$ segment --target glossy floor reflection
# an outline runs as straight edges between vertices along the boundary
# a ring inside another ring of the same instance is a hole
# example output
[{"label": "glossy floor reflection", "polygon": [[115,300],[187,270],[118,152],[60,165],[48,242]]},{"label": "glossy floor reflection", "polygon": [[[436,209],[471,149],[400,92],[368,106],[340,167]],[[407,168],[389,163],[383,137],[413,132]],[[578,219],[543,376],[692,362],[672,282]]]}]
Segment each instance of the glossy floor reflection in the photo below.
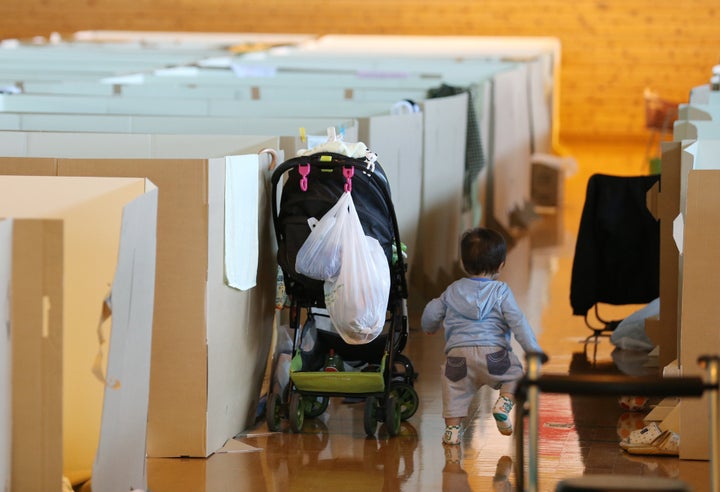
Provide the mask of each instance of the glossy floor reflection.
[{"label": "glossy floor reflection", "polygon": [[[306,419],[301,433],[269,432],[264,422],[234,440],[234,448],[228,453],[217,453],[207,459],[149,459],[147,463],[150,492],[289,491],[518,491],[513,472],[514,440],[498,433],[489,409],[497,396],[487,388],[477,394],[461,447],[447,448],[441,444],[443,428],[439,367],[443,349],[442,335],[426,336],[417,329],[417,319],[412,319],[410,341],[404,352],[412,360],[419,375],[415,385],[421,404],[416,414],[402,425],[400,435],[390,439],[382,425],[373,439],[364,435],[362,403],[345,403],[339,398],[332,398],[328,410],[317,419]],[[502,278],[510,284],[551,360],[542,370],[555,373],[617,372],[620,368],[645,371],[643,354],[618,354],[605,338],[586,348],[582,342],[589,333],[582,320],[572,316],[569,300],[570,276],[576,231],[584,198],[584,186],[592,172],[627,175],[644,173],[645,142],[622,144],[614,142],[586,143],[568,143],[568,148],[579,164],[579,171],[566,180],[564,207],[556,213],[545,214],[520,238],[510,253]],[[565,395],[541,395],[539,477],[540,491],[553,491],[558,480],[587,473],[615,473],[682,478],[700,491],[707,490],[707,462],[689,462],[670,457],[634,456],[623,452],[617,442],[632,429],[643,427],[642,413],[624,412],[615,398],[572,397]],[[634,307],[623,307],[619,315],[632,311]]]}]

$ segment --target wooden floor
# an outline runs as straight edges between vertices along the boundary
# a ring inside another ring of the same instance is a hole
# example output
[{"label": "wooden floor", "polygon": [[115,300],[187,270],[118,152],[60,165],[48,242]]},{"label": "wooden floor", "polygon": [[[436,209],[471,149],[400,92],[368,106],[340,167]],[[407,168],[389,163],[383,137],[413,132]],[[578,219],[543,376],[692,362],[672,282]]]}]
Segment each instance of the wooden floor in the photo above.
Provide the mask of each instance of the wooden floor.
[{"label": "wooden floor", "polygon": [[[375,438],[365,438],[362,403],[345,403],[339,398],[332,398],[328,410],[317,419],[306,419],[302,433],[269,433],[264,422],[235,439],[238,451],[215,454],[208,459],[148,459],[147,467],[150,492],[291,491],[517,491],[513,472],[514,449],[513,438],[499,435],[489,410],[496,396],[487,389],[477,395],[462,447],[446,448],[441,443],[443,428],[439,367],[443,352],[443,337],[423,335],[413,318],[409,342],[404,352],[412,361],[419,376],[415,384],[421,404],[416,414],[402,425],[400,435],[391,439],[381,425]],[[551,360],[542,370],[557,373],[605,371],[618,372],[618,364],[640,370],[645,361],[641,354],[616,351],[606,338],[585,352],[582,342],[589,333],[582,319],[572,316],[569,300],[570,274],[574,250],[574,241],[584,198],[585,185],[592,172],[627,175],[647,173],[645,142],[624,143],[608,142],[565,142],[566,150],[578,161],[578,171],[566,179],[564,207],[557,214],[543,214],[512,249],[502,278],[510,284]],[[614,398],[570,397],[566,395],[541,395],[541,437],[539,445],[539,479],[541,491],[553,491],[558,480],[587,473],[619,473],[647,476],[679,477],[692,485],[696,491],[708,490],[708,462],[680,460],[674,457],[630,456],[617,445],[621,435],[642,426],[644,413],[625,413]],[[636,308],[623,306],[616,314],[623,315]]]}]

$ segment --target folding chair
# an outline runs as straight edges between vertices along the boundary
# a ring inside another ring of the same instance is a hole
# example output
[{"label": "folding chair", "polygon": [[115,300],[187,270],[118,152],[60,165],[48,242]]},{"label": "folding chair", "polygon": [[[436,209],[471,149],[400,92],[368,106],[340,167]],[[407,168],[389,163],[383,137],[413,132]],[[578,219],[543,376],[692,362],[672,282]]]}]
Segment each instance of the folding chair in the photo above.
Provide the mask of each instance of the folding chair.
[{"label": "folding chair", "polygon": [[[530,492],[538,492],[538,473],[539,399],[541,393],[556,393],[597,396],[623,395],[700,397],[707,392],[709,397],[710,433],[710,492],[720,492],[720,477],[717,470],[720,439],[717,434],[718,406],[718,356],[704,356],[697,361],[706,368],[706,380],[695,376],[675,377],[632,377],[621,375],[603,375],[595,374],[575,376],[565,375],[541,374],[540,368],[546,357],[542,354],[527,354],[527,373],[516,390],[517,409],[515,426],[516,460],[516,490]],[[619,475],[587,475],[560,481],[555,487],[555,492],[586,491],[606,492],[613,491],[636,492],[647,491],[659,492],[666,491],[687,492],[691,490],[683,481],[658,477],[643,477]],[[524,433],[526,416],[528,423],[528,474],[526,487],[524,464]]]}]

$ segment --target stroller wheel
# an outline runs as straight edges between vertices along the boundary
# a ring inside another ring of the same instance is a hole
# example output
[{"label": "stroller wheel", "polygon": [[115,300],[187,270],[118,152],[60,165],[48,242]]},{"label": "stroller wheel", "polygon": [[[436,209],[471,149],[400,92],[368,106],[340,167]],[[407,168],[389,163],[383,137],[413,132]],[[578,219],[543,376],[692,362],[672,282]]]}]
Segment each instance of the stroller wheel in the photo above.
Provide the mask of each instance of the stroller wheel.
[{"label": "stroller wheel", "polygon": [[268,428],[271,432],[276,432],[280,430],[282,405],[280,395],[276,393],[271,393],[268,398],[266,412],[266,420]]},{"label": "stroller wheel", "polygon": [[407,420],[415,414],[419,405],[419,399],[416,391],[410,384],[402,382],[394,382],[391,386],[390,392],[396,399],[399,405],[401,421]]},{"label": "stroller wheel", "polygon": [[373,437],[375,434],[377,426],[377,411],[378,405],[377,400],[374,396],[370,396],[366,398],[364,410],[364,429],[368,437]]},{"label": "stroller wheel", "polygon": [[317,396],[317,397],[304,400],[304,412],[305,416],[310,418],[314,418],[324,413],[327,408],[329,404],[329,398],[324,396]]},{"label": "stroller wheel", "polygon": [[385,423],[388,433],[392,437],[397,436],[400,430],[401,418],[400,404],[396,397],[391,394],[386,398],[385,411]]},{"label": "stroller wheel", "polygon": [[304,408],[302,396],[298,393],[293,392],[290,397],[289,410],[289,421],[292,432],[297,433],[301,431],[304,423],[305,408]]},{"label": "stroller wheel", "polygon": [[418,375],[414,370],[414,367],[411,360],[407,357],[402,354],[396,354],[394,358],[394,368],[393,377],[402,376],[406,382],[412,384]]}]

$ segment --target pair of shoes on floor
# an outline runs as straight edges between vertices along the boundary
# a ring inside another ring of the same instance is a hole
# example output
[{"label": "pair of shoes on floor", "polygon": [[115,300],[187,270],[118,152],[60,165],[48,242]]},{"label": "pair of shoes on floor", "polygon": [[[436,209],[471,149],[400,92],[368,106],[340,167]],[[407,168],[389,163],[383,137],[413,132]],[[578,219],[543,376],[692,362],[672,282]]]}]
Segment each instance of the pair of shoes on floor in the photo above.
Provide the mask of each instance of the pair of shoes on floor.
[{"label": "pair of shoes on floor", "polygon": [[461,441],[461,425],[449,425],[451,426],[446,426],[442,441],[445,445],[459,445]]},{"label": "pair of shoes on floor", "polygon": [[678,456],[679,452],[679,434],[669,430],[663,431],[656,422],[652,422],[642,429],[631,432],[629,436],[620,442],[620,447],[630,454],[641,455],[651,455]]},{"label": "pair of shoes on floor", "polygon": [[492,413],[498,429],[500,433],[506,436],[512,435],[513,429],[511,420],[509,415],[515,403],[510,399],[501,395],[493,406]]}]

